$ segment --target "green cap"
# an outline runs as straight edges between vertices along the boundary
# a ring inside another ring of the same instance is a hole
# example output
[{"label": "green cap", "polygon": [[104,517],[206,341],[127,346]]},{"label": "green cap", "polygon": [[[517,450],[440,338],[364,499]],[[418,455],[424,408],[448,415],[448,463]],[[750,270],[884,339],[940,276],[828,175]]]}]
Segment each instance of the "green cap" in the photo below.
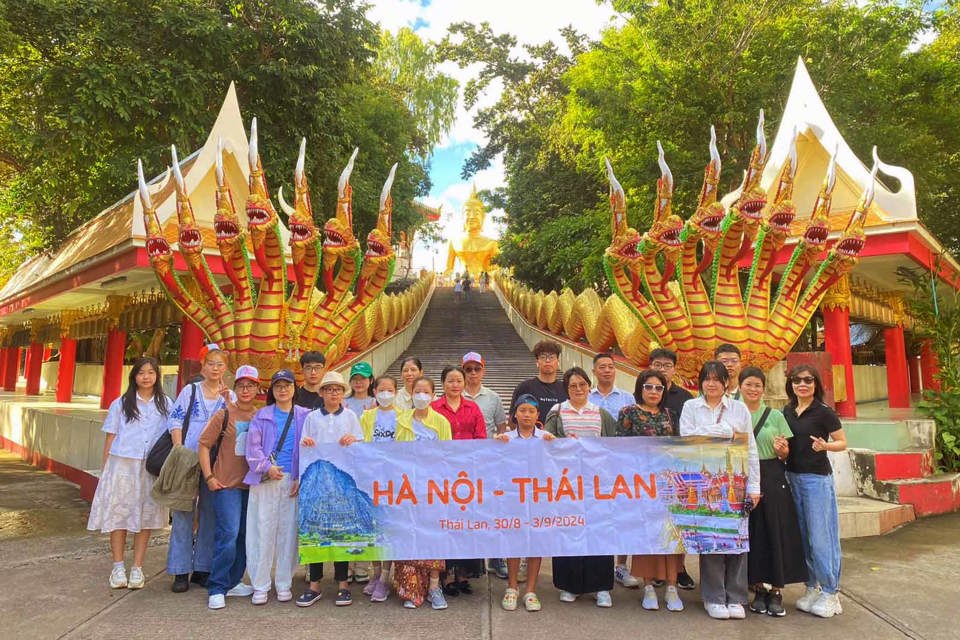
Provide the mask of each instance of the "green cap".
[{"label": "green cap", "polygon": [[365,378],[369,378],[373,377],[373,370],[371,365],[366,362],[359,362],[352,366],[349,376],[351,378],[356,375],[360,375]]}]

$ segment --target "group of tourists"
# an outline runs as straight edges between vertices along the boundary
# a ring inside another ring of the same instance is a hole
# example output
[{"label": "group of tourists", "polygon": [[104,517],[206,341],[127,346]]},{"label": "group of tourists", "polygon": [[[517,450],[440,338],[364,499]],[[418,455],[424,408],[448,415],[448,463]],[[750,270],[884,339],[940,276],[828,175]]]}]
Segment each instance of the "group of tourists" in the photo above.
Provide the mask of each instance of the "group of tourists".
[{"label": "group of tourists", "polygon": [[[803,581],[807,588],[795,607],[824,618],[839,614],[840,549],[838,515],[828,451],[843,451],[847,445],[837,415],[823,403],[823,385],[816,367],[801,364],[790,369],[785,389],[789,400],[782,412],[764,405],[766,378],[760,368],[741,367],[740,352],[734,345],[721,345],[699,373],[697,398],[675,382],[676,354],[664,348],[651,351],[647,369],[638,374],[633,394],[616,386],[615,358],[607,352],[594,356],[592,375],[579,366],[561,370],[561,345],[546,339],[533,347],[538,375],[517,385],[506,411],[499,395],[483,384],[487,362],[475,351],[441,370],[438,389],[414,356],[402,360],[399,381],[388,375],[375,376],[369,363],[354,364],[347,379],[327,368],[322,354],[310,351],[301,356],[302,385],[287,368],[272,373],[264,407],[256,407],[261,373],[247,364],[236,369],[231,390],[224,383],[229,357],[214,344],[202,348],[200,379],[185,386],[173,401],[160,388],[160,365],[147,356],[133,364],[126,391],[110,407],[103,429],[106,434],[103,469],[87,528],[109,533],[113,564],[108,584],[113,588],[143,588],[143,559],[151,531],[172,522],[167,564],[174,592],[186,592],[192,583],[207,588],[210,609],[224,608],[227,596],[249,597],[254,605],[266,605],[272,587],[278,602],[294,600],[293,579],[297,567],[299,460],[302,450],[325,442],[342,444],[477,439],[514,440],[638,436],[709,436],[748,443],[747,506],[749,510],[749,554],[700,554],[700,587],[705,609],[712,619],[743,619],[747,609],[777,617],[785,615],[782,588]],[[553,557],[553,582],[563,603],[590,595],[599,607],[611,607],[614,582],[641,590],[643,609],[660,609],[660,586],[667,611],[684,609],[677,590],[695,588],[680,554],[619,556]],[[469,581],[486,571],[484,560],[467,558],[363,563],[333,562],[337,606],[352,604],[351,583],[360,583],[371,602],[384,602],[394,592],[406,608],[446,609],[448,598],[473,592]],[[504,610],[541,610],[536,588],[542,558],[491,559],[491,570],[508,582],[501,603]],[[295,600],[305,608],[321,600],[322,563],[307,566],[307,587]],[[147,469],[165,437],[170,451],[157,477]],[[125,561],[126,532],[134,533],[133,564],[128,576]]]}]

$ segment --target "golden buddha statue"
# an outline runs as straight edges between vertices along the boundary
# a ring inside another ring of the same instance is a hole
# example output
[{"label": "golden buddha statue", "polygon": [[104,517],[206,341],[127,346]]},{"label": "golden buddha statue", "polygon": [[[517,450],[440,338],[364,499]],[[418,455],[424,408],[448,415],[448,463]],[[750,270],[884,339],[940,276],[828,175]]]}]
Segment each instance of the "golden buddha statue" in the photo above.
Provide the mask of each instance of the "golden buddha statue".
[{"label": "golden buddha statue", "polygon": [[481,234],[486,213],[483,203],[479,198],[474,185],[470,195],[464,206],[466,220],[464,229],[467,235],[458,242],[450,241],[447,262],[445,273],[449,275],[453,272],[456,260],[459,258],[466,270],[475,278],[485,271],[489,273],[495,270],[496,266],[492,264],[492,260],[499,252],[498,241],[487,237]]}]

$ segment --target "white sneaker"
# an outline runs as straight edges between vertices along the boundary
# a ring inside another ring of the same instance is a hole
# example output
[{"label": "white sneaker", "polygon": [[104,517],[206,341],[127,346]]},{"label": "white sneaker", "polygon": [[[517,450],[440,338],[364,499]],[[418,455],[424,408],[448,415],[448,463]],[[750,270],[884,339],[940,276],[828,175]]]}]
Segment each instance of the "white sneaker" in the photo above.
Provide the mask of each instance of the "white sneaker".
[{"label": "white sneaker", "polygon": [[659,605],[658,598],[655,590],[652,585],[645,585],[641,606],[646,610],[659,610]]},{"label": "white sneaker", "polygon": [[746,615],[744,607],[740,604],[728,604],[727,608],[730,619],[745,619]]},{"label": "white sneaker", "polygon": [[796,603],[796,608],[801,611],[810,613],[813,605],[820,598],[820,592],[819,588],[811,587],[807,586],[804,595],[799,598]]},{"label": "white sneaker", "polygon": [[248,597],[254,594],[254,590],[252,586],[241,581],[226,593],[226,597]]},{"label": "white sneaker", "polygon": [[669,611],[683,611],[684,607],[683,603],[678,594],[677,587],[673,586],[667,586],[665,593],[666,606]]},{"label": "white sneaker", "polygon": [[292,600],[293,596],[292,591],[288,590],[283,590],[281,591],[277,591],[277,600],[280,602],[286,602]]},{"label": "white sneaker", "polygon": [[810,609],[810,613],[823,618],[829,618],[843,613],[838,594],[830,594],[823,592]]},{"label": "white sneaker", "polygon": [[131,568],[128,584],[128,588],[133,590],[142,589],[145,584],[145,578],[142,571],[142,568],[135,566]]},{"label": "white sneaker", "polygon": [[730,615],[727,607],[725,604],[711,603],[704,603],[705,610],[712,619],[729,619]]},{"label": "white sneaker", "polygon": [[126,588],[128,584],[125,568],[123,567],[117,566],[112,569],[109,580],[109,584],[112,589],[117,589]]},{"label": "white sneaker", "polygon": [[613,604],[611,595],[609,591],[600,591],[596,593],[596,603],[597,607],[606,608],[610,608]]},{"label": "white sneaker", "polygon": [[561,602],[565,602],[570,603],[574,602],[577,598],[577,595],[567,591],[561,590],[559,593],[559,598]]},{"label": "white sneaker", "polygon": [[635,577],[631,575],[628,568],[624,565],[619,565],[615,567],[615,580],[625,587],[630,588],[636,588],[640,586],[640,581]]},{"label": "white sneaker", "polygon": [[222,593],[208,596],[208,608],[212,610],[220,609],[225,608],[225,597]]},{"label": "white sneaker", "polygon": [[257,605],[265,605],[268,600],[268,591],[255,591],[252,596],[251,600],[252,604]]}]

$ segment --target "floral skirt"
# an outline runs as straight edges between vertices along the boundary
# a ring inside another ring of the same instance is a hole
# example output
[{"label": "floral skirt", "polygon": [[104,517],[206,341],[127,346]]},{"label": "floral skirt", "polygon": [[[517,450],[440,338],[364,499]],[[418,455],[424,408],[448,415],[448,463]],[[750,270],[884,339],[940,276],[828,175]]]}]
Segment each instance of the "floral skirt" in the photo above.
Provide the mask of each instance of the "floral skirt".
[{"label": "floral skirt", "polygon": [[418,607],[422,605],[426,597],[429,585],[429,572],[434,571],[442,572],[445,568],[445,562],[441,560],[415,560],[411,561],[393,561],[394,581],[397,594],[401,600],[410,600]]},{"label": "floral skirt", "polygon": [[151,491],[155,478],[146,471],[144,460],[109,455],[100,478],[92,504],[87,526],[88,530],[108,533],[117,530],[136,532],[144,530],[160,529],[168,525],[168,510],[155,502],[151,496]]}]

